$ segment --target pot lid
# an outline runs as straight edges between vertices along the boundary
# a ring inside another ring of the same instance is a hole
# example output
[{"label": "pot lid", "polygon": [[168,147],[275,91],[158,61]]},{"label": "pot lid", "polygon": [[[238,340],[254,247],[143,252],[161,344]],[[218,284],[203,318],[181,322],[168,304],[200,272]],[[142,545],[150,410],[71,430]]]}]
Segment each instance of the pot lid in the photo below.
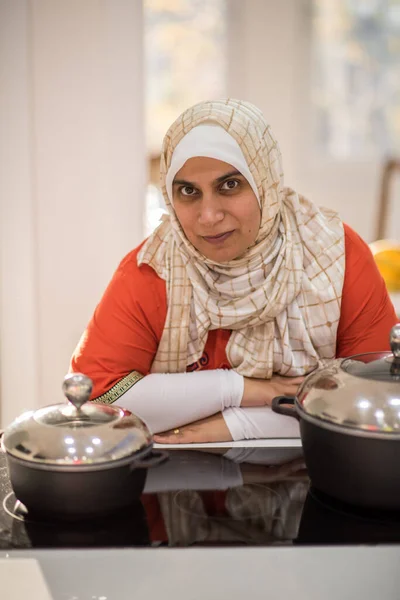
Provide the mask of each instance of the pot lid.
[{"label": "pot lid", "polygon": [[392,353],[373,352],[354,356],[344,360],[340,366],[343,370],[355,376],[374,381],[391,382],[400,382],[400,324],[396,324],[392,329],[390,333],[390,342]]},{"label": "pot lid", "polygon": [[120,459],[136,453],[151,444],[152,440],[150,431],[142,420],[128,411],[119,407],[88,402],[92,389],[92,381],[83,374],[75,373],[66,376],[63,383],[63,390],[69,402],[47,406],[35,411],[29,411],[20,416],[5,430],[2,443],[6,451],[16,457],[35,463],[62,465],[86,465],[104,463]]},{"label": "pot lid", "polygon": [[308,414],[319,419],[349,428],[378,433],[400,434],[400,323],[391,329],[390,338],[392,352],[377,352],[356,355],[343,360],[336,360],[324,368],[309,375],[301,387],[298,398],[301,408]]}]

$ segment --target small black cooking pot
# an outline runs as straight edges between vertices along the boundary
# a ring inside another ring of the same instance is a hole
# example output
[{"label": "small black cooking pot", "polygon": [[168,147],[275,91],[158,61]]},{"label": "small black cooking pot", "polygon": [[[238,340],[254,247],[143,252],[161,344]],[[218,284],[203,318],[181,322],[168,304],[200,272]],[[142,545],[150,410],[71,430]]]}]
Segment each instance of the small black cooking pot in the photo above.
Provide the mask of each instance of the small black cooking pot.
[{"label": "small black cooking pot", "polygon": [[271,407],[274,412],[298,419],[306,466],[313,486],[327,495],[347,503],[368,508],[400,510],[400,471],[399,467],[400,445],[400,324],[392,329],[391,339],[393,352],[370,353],[351,357],[342,361],[338,360],[307,377],[301,387],[297,397],[275,397]]},{"label": "small black cooking pot", "polygon": [[71,519],[94,518],[123,510],[137,501],[142,493],[146,481],[147,469],[155,466],[166,460],[166,453],[152,451],[151,447],[147,453],[138,453],[134,457],[103,463],[96,468],[92,466],[74,466],[70,468],[61,466],[33,464],[11,455],[7,454],[8,471],[12,487],[17,498],[27,507],[29,514],[33,513],[41,518]]},{"label": "small black cooking pot", "polygon": [[[304,457],[310,479],[315,487],[325,493],[344,502],[369,508],[399,510],[400,506],[400,471],[399,467],[400,445],[400,435],[383,437],[369,433],[361,434],[348,428],[332,425],[326,422],[311,419],[298,405],[294,398],[278,397],[273,399],[272,408],[275,412],[296,417],[299,421]],[[290,403],[296,407],[289,408]]]},{"label": "small black cooking pot", "polygon": [[148,468],[156,467],[167,459],[167,453],[153,450],[152,437],[150,431],[142,420],[122,408],[88,402],[91,390],[91,381],[83,375],[75,374],[66,377],[63,388],[70,402],[50,406],[26,413],[17,419],[6,429],[2,438],[2,448],[6,453],[9,476],[15,495],[26,507],[30,513],[49,518],[79,519],[93,518],[120,511],[136,502],[143,490]]}]

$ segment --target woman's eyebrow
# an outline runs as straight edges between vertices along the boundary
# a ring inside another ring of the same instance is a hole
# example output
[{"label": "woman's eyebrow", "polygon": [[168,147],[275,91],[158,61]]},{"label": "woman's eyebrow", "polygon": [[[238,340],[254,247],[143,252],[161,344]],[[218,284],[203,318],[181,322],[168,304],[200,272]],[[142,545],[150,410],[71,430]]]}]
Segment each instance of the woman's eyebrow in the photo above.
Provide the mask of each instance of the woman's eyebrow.
[{"label": "woman's eyebrow", "polygon": [[[231,177],[234,176],[242,176],[242,175],[239,171],[235,170],[234,170],[219,177],[215,179],[214,183],[220,183],[226,179]],[[184,185],[192,187],[196,187],[197,184],[194,183],[186,180],[174,179],[172,186],[173,185]]]},{"label": "woman's eyebrow", "polygon": [[183,185],[191,187],[195,187],[197,186],[193,183],[189,181],[185,180],[174,179],[172,185]]},{"label": "woman's eyebrow", "polygon": [[226,179],[231,177],[234,176],[242,176],[242,175],[237,169],[219,177],[215,180],[215,183],[220,183]]}]

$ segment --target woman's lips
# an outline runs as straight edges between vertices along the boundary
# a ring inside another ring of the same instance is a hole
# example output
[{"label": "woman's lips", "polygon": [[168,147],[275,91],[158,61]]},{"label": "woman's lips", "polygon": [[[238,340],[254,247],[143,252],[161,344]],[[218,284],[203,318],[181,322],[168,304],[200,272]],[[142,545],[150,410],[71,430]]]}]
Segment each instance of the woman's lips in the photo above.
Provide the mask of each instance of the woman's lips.
[{"label": "woman's lips", "polygon": [[214,236],[202,236],[204,240],[212,244],[220,244],[224,242],[224,241],[235,231],[233,230]]}]

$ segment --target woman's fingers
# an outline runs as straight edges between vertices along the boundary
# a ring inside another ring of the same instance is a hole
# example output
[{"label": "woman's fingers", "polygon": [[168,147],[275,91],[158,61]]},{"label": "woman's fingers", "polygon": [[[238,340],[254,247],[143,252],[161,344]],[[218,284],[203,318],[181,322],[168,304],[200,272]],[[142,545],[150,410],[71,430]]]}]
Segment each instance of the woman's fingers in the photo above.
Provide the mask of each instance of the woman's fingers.
[{"label": "woman's fingers", "polygon": [[154,435],[153,438],[156,443],[165,444],[176,444],[185,443],[185,437],[183,429],[177,428],[177,429],[169,431]]},{"label": "woman's fingers", "polygon": [[241,405],[243,407],[261,406],[270,405],[274,397],[288,395],[293,396],[297,394],[300,385],[304,381],[305,377],[301,376],[295,377],[284,377],[279,375],[275,375],[269,380],[256,379],[244,377],[244,390]]},{"label": "woman's fingers", "polygon": [[285,378],[281,377],[275,379],[274,376],[271,380],[271,382],[277,385],[279,385],[286,388],[287,387],[299,387],[304,380],[304,377],[289,378]]},{"label": "woman's fingers", "polygon": [[273,384],[284,393],[293,392],[297,392],[301,384],[304,380],[304,377],[300,377],[292,378],[291,379],[279,377],[279,381],[274,381],[273,377],[272,380]]}]

